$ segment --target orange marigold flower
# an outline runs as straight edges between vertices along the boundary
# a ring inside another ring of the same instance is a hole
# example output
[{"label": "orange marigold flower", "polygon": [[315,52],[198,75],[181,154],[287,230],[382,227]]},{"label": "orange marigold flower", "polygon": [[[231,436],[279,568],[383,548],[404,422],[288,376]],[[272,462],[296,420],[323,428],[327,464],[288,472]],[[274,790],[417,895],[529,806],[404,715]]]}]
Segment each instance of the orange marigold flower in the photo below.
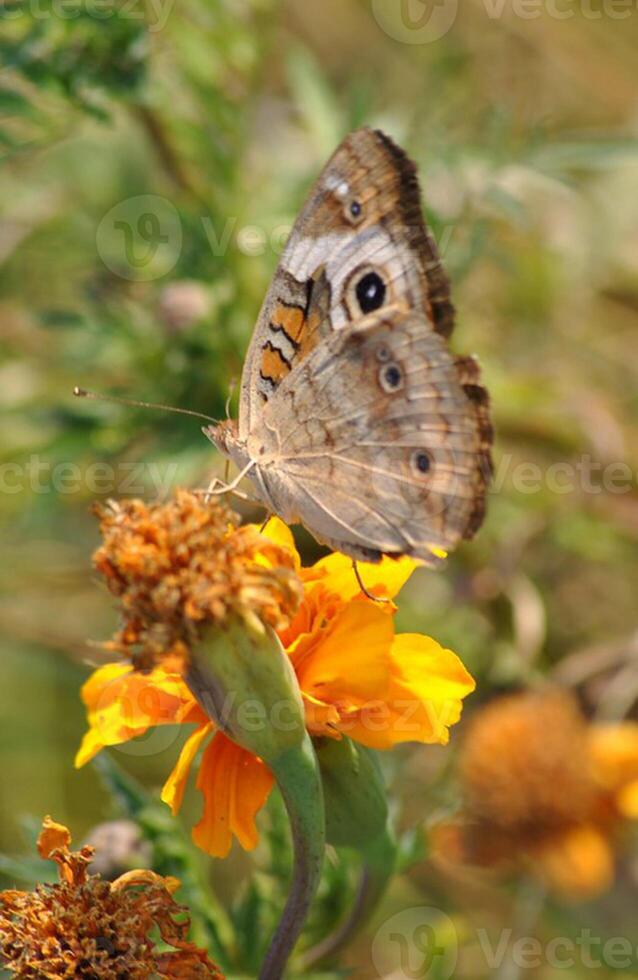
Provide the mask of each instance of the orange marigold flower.
[{"label": "orange marigold flower", "polygon": [[638,724],[589,724],[573,698],[563,691],[550,690],[502,697],[479,711],[471,721],[462,744],[459,767],[464,800],[462,821],[438,831],[441,856],[451,856],[476,865],[499,869],[527,868],[555,891],[572,898],[587,898],[608,889],[613,880],[616,843],[625,818],[638,818]]},{"label": "orange marigold flower", "polygon": [[[450,726],[459,721],[463,698],[474,689],[474,682],[457,656],[430,638],[417,634],[394,635],[394,603],[379,604],[364,596],[352,569],[351,560],[340,554],[330,555],[309,568],[303,568],[290,531],[281,521],[272,518],[262,535],[267,541],[263,562],[273,550],[284,552],[303,584],[303,599],[295,616],[277,632],[294,668],[305,706],[307,728],[312,735],[340,739],[344,734],[373,749],[388,749],[401,742],[446,743]],[[164,788],[162,798],[176,814],[182,802],[189,771],[205,742],[196,785],[204,795],[204,813],[192,834],[197,845],[215,856],[225,856],[235,836],[246,850],[255,847],[258,837],[254,818],[267,799],[273,784],[273,775],[261,759],[230,741],[201,710],[179,673],[159,666],[144,677],[125,664],[109,664],[99,669],[85,684],[82,695],[88,710],[89,728],[75,761],[81,767],[106,745],[115,745],[142,734],[154,725],[191,723],[195,725]],[[367,593],[392,600],[417,566],[406,558],[359,565]],[[285,724],[285,718],[270,721]]]},{"label": "orange marigold flower", "polygon": [[[38,885],[32,893],[10,890],[0,893],[0,964],[20,980],[72,980],[85,977],[94,980],[147,980],[151,976],[175,980],[223,980],[222,975],[204,951],[187,941],[190,924],[185,907],[177,904],[172,896],[180,884],[175,878],[164,878],[148,870],[127,872],[114,882],[107,882],[88,872],[94,848],[86,846],[76,853],[69,850],[71,837],[67,828],[46,817],[38,842],[39,855],[56,862],[60,881],[52,885]],[[171,952],[158,952],[150,933],[156,930]]]},{"label": "orange marigold flower", "polygon": [[301,598],[301,589],[289,551],[262,537],[254,526],[237,527],[237,518],[219,498],[207,503],[193,493],[182,490],[168,503],[148,504],[136,499],[96,507],[104,540],[93,556],[95,568],[103,575],[111,592],[121,600],[122,627],[108,647],[130,657],[137,669],[148,669],[161,662],[183,663],[207,624],[223,625],[233,614],[253,614],[274,628],[284,627],[295,613]]}]

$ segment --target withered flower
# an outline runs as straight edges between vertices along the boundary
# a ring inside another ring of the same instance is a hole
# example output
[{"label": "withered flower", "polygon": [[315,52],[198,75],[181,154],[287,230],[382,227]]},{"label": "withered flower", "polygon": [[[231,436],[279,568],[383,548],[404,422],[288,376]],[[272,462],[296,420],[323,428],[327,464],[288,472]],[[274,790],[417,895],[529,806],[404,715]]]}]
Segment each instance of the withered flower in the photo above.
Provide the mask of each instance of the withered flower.
[{"label": "withered flower", "polygon": [[123,625],[108,647],[131,659],[137,669],[174,665],[181,672],[188,661],[189,651],[200,641],[203,628],[212,625],[222,628],[234,617],[254,616],[275,629],[283,629],[294,615],[304,594],[289,551],[266,538],[253,526],[237,527],[237,517],[218,497],[209,502],[188,491],[178,490],[174,499],[164,503],[148,504],[138,499],[96,507],[104,543],[94,553],[94,565],[104,577],[111,592],[119,598]]},{"label": "withered flower", "polygon": [[[148,870],[127,872],[114,882],[107,882],[89,872],[94,848],[87,846],[76,852],[69,851],[71,837],[67,828],[46,816],[38,842],[39,854],[57,863],[59,882],[51,885],[38,885],[33,893],[10,890],[0,893],[0,964],[19,980],[144,980],[154,976],[171,980],[223,980],[222,974],[203,951],[187,940],[190,923],[186,908],[176,903],[172,895],[180,884],[175,878],[164,878]],[[157,951],[152,935],[156,931],[170,951]]]}]

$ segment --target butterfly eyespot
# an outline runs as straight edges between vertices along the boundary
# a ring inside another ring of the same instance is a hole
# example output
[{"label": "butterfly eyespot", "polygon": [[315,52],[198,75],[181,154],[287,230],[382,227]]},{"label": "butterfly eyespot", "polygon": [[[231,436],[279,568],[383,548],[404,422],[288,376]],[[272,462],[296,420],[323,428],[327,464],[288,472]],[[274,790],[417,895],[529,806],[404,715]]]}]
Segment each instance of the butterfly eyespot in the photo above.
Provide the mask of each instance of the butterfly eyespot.
[{"label": "butterfly eyespot", "polygon": [[376,272],[371,271],[367,273],[361,278],[356,287],[356,291],[357,301],[363,314],[368,314],[378,309],[384,304],[386,293],[386,286],[380,275]]},{"label": "butterfly eyespot", "polygon": [[432,465],[432,460],[428,453],[422,450],[416,450],[412,457],[412,465],[417,474],[421,475],[425,475],[430,472]]},{"label": "butterfly eyespot", "polygon": [[381,386],[386,392],[391,393],[400,389],[403,384],[403,371],[399,365],[395,363],[391,363],[381,369],[379,373],[379,378]]},{"label": "butterfly eyespot", "polygon": [[376,349],[376,356],[377,360],[381,363],[385,363],[391,360],[392,354],[389,348],[384,344],[380,344]]}]

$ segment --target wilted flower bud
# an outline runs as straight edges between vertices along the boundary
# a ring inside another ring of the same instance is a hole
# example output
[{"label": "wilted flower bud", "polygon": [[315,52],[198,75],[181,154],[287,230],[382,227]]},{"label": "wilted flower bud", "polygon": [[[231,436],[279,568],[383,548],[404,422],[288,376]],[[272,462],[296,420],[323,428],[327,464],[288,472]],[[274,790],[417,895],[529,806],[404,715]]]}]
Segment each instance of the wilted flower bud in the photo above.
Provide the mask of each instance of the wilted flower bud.
[{"label": "wilted flower bud", "polygon": [[92,863],[93,872],[106,879],[112,880],[127,871],[137,868],[149,868],[152,860],[152,849],[148,841],[145,841],[138,825],[132,820],[121,819],[101,823],[93,827],[84,844],[91,847],[95,851]]}]

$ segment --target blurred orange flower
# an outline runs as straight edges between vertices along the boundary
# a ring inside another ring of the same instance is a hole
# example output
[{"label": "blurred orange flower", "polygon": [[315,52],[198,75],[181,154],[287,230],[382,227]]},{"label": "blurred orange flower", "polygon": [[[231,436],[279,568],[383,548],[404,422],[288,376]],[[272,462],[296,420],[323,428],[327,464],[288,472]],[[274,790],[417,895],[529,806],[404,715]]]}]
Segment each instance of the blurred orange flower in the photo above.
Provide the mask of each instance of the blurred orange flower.
[{"label": "blurred orange flower", "polygon": [[[129,871],[112,883],[88,872],[94,849],[85,845],[79,852],[70,852],[71,837],[67,828],[46,817],[38,842],[39,855],[58,864],[59,883],[51,885],[40,885],[31,893],[9,890],[0,893],[0,963],[19,980],[62,980],[85,976],[101,980],[125,977],[129,980],[146,980],[151,976],[175,980],[223,980],[222,975],[204,952],[186,939],[191,922],[184,915],[186,908],[176,903],[172,896],[180,884],[175,878],[164,878],[149,870]],[[172,951],[158,952],[151,934],[157,929],[164,945],[173,947]]]},{"label": "blurred orange flower", "polygon": [[[311,734],[340,739],[344,733],[367,747],[386,750],[401,742],[446,743],[449,737],[449,726],[459,721],[463,698],[474,689],[474,682],[457,656],[428,637],[417,634],[394,635],[394,603],[378,604],[363,594],[353,573],[351,560],[339,554],[330,555],[309,568],[303,568],[290,531],[281,521],[272,518],[263,534],[268,550],[283,549],[303,584],[303,598],[296,614],[277,632],[296,672],[305,707],[307,728]],[[82,695],[88,710],[89,728],[77,756],[76,765],[84,765],[105,746],[123,743],[156,725],[195,724],[161,796],[176,814],[183,800],[188,774],[201,746],[210,737],[199,766],[197,785],[204,795],[204,814],[192,833],[197,845],[215,856],[227,855],[234,835],[246,850],[255,847],[258,837],[254,817],[266,801],[274,781],[265,763],[218,732],[195,700],[178,671],[157,667],[144,676],[126,664],[109,664],[97,670],[83,688]],[[406,558],[359,566],[368,593],[391,601],[412,573],[416,563]],[[284,719],[269,719],[272,724],[286,724]]]},{"label": "blurred orange flower", "polygon": [[437,857],[500,870],[525,869],[541,879],[550,889],[572,899],[585,899],[607,890],[613,882],[616,849],[626,821],[638,818],[638,723],[588,724],[574,699],[564,691],[549,690],[503,697],[481,709],[470,722],[461,746],[460,773],[464,802],[460,821],[434,830]]}]

